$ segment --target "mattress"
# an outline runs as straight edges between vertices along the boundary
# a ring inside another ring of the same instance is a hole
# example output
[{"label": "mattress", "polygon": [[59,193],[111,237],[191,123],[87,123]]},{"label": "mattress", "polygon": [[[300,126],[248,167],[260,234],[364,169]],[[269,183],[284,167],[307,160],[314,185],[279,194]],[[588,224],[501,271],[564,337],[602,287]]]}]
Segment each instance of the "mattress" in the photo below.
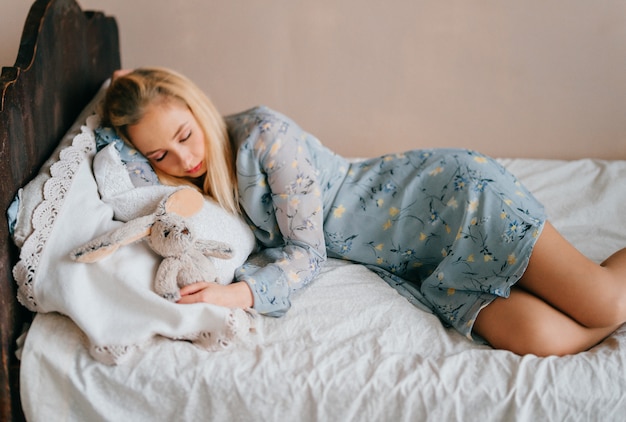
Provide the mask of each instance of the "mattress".
[{"label": "mattress", "polygon": [[[37,314],[26,335],[21,354],[21,398],[26,418],[32,421],[103,421],[118,420],[149,421],[196,420],[404,421],[427,420],[623,420],[626,410],[626,330],[624,326],[591,350],[573,356],[540,358],[532,355],[523,356],[471,342],[443,326],[436,317],[415,307],[366,267],[331,259],[316,280],[293,298],[291,310],[282,318],[257,317],[257,339],[228,349],[209,352],[189,342],[161,338],[120,365],[106,365],[94,360],[88,351],[83,333],[69,318],[58,313]],[[501,163],[508,168],[545,204],[550,221],[585,254],[598,262],[626,244],[626,161],[501,159]]]}]

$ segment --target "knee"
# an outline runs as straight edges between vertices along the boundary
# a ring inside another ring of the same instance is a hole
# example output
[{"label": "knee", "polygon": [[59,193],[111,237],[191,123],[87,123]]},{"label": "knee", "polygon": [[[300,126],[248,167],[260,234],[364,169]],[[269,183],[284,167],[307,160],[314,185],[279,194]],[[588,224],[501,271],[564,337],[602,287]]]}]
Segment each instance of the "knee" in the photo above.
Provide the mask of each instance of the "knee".
[{"label": "knee", "polygon": [[602,299],[598,301],[598,304],[590,309],[582,315],[575,318],[580,324],[588,328],[601,328],[616,327],[626,322],[626,288],[622,291],[617,291],[607,292]]},{"label": "knee", "polygon": [[615,299],[608,301],[607,305],[600,308],[595,312],[590,315],[583,318],[579,322],[584,326],[588,328],[603,328],[618,327],[624,323],[626,319],[626,299],[622,298],[613,298]]}]

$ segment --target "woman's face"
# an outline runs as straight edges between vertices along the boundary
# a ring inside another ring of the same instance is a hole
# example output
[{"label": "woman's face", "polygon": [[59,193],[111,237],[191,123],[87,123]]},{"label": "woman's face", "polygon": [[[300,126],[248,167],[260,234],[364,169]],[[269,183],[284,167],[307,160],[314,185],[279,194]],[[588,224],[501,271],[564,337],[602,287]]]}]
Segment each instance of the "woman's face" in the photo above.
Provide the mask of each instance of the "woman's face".
[{"label": "woman's face", "polygon": [[207,164],[205,160],[205,142],[204,135],[195,118],[187,106],[178,100],[165,99],[149,105],[143,118],[136,124],[128,127],[128,133],[130,140],[137,149],[150,160],[152,165],[168,175],[189,178],[196,178],[205,174],[207,170]]}]

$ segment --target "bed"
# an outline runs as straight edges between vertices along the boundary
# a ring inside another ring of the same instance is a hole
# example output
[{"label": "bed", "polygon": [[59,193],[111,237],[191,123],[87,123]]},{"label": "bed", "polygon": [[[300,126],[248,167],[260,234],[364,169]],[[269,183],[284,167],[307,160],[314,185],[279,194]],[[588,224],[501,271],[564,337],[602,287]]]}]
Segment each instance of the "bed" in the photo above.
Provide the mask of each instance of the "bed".
[{"label": "bed", "polygon": [[[293,298],[292,309],[280,319],[255,316],[245,339],[234,341],[228,347],[208,350],[195,343],[158,335],[118,360],[98,359],[90,345],[92,334],[70,310],[37,304],[33,313],[21,305],[30,299],[23,291],[22,272],[25,254],[14,243],[4,218],[1,237],[0,326],[2,366],[0,373],[0,420],[136,420],[497,420],[623,420],[626,413],[626,327],[622,327],[595,348],[575,356],[553,357],[520,356],[471,342],[443,326],[435,316],[418,308],[366,267],[332,259],[313,283]],[[15,66],[3,68],[0,84],[2,91],[0,114],[0,195],[3,211],[10,207],[18,190],[34,181],[66,147],[81,145],[80,172],[90,178],[94,151],[90,143],[96,124],[91,120],[111,72],[120,67],[118,36],[115,20],[98,12],[83,12],[73,0],[37,0],[29,13]],[[626,215],[622,209],[626,196],[626,161],[585,158],[572,160],[499,159],[545,204],[553,224],[583,252],[598,262],[626,243]],[[55,268],[41,269],[36,282],[43,285]],[[51,296],[75,281],[53,285]],[[118,335],[127,327],[116,326]],[[148,315],[159,319],[161,311]],[[80,192],[73,200],[83,202]],[[67,191],[76,190],[76,182]]]}]

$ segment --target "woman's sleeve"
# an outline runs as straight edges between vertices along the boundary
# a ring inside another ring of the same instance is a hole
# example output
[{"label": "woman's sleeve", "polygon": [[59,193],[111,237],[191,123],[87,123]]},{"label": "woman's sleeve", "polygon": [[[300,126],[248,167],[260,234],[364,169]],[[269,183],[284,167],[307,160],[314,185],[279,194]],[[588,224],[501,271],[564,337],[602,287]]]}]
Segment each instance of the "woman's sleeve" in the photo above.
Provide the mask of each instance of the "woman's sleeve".
[{"label": "woman's sleeve", "polygon": [[[264,243],[277,246],[268,248],[263,252],[265,265],[247,264],[237,272],[236,279],[248,282],[254,297],[254,308],[260,313],[273,316],[282,316],[290,307],[290,294],[306,285],[319,271],[321,263],[327,259],[323,228],[323,200],[317,177],[317,170],[311,158],[306,134],[294,123],[285,119],[269,119],[261,124],[251,135],[254,139],[247,154],[249,163],[242,163],[248,174],[246,183],[240,183],[242,205],[258,230],[257,237],[266,238]],[[260,191],[266,192],[262,197],[247,194],[247,190]],[[246,179],[246,174],[238,176]],[[263,226],[263,220],[269,223]]]}]

